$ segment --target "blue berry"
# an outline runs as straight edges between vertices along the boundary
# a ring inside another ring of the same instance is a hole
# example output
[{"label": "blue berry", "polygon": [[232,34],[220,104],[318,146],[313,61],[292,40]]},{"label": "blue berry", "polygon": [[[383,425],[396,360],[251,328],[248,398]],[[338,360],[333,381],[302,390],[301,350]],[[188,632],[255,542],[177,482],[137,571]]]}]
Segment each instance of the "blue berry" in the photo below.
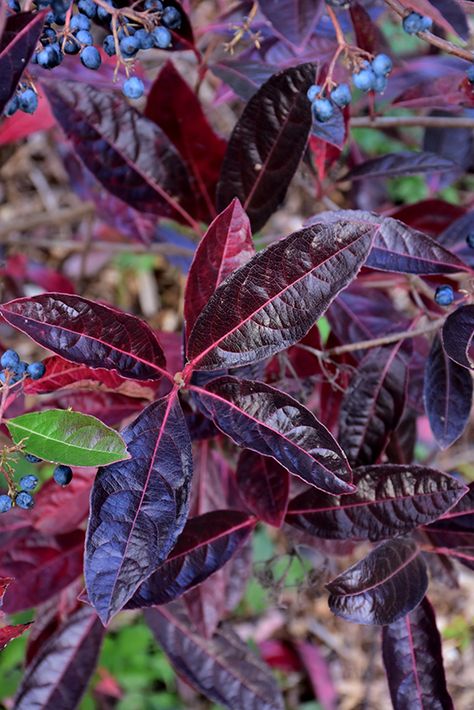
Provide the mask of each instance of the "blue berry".
[{"label": "blue berry", "polygon": [[40,41],[43,46],[46,46],[55,41],[57,37],[56,36],[56,32],[53,28],[46,27],[43,32],[42,37],[41,35]]},{"label": "blue berry", "polygon": [[172,38],[171,34],[167,28],[161,26],[154,29],[152,33],[154,41],[154,43],[157,48],[164,49],[168,48],[171,44]]},{"label": "blue berry", "polygon": [[78,5],[78,10],[89,18],[93,19],[96,15],[97,10],[97,6],[93,0],[79,0]]},{"label": "blue berry", "polygon": [[15,371],[18,366],[19,366],[20,362],[20,358],[17,352],[11,349],[7,349],[2,355],[0,359],[0,364],[3,368],[7,368],[10,370]]},{"label": "blue berry", "polygon": [[66,17],[66,13],[64,12],[54,13],[54,23],[58,25],[63,26],[65,25]]},{"label": "blue berry", "polygon": [[118,32],[118,36],[120,40],[126,37],[133,36],[135,33],[137,28],[130,23],[125,23],[127,24],[122,25]]},{"label": "blue berry", "polygon": [[93,46],[87,46],[82,49],[80,55],[81,63],[87,68],[92,70],[96,70],[100,67],[101,63],[101,57],[99,52],[97,48]]},{"label": "blue berry", "polygon": [[166,7],[163,12],[161,19],[161,22],[167,27],[171,29],[179,29],[181,25],[181,16],[179,12],[176,8],[172,7]]},{"label": "blue berry", "polygon": [[26,491],[33,490],[38,484],[38,479],[34,474],[29,474],[24,476],[20,479],[19,484],[21,490]]},{"label": "blue berry", "polygon": [[59,465],[55,467],[53,473],[53,477],[56,483],[62,486],[66,486],[71,482],[73,475],[71,467],[64,465]]},{"label": "blue berry", "polygon": [[18,0],[8,0],[8,4],[9,8],[15,12],[20,12],[21,8],[19,3]]},{"label": "blue berry", "polygon": [[36,110],[38,106],[38,97],[36,93],[33,89],[27,89],[19,94],[19,106],[20,110],[24,112],[29,114],[33,114]]},{"label": "blue berry", "polygon": [[115,41],[113,35],[107,35],[104,39],[103,44],[103,48],[107,55],[110,56],[114,56],[116,53],[115,45]]},{"label": "blue berry", "polygon": [[373,90],[378,93],[383,94],[386,88],[388,81],[386,76],[377,76],[376,74],[375,79],[373,85]]},{"label": "blue berry", "polygon": [[22,492],[18,493],[15,499],[15,502],[18,507],[24,509],[30,509],[34,506],[34,501],[33,497],[29,493],[25,491],[20,491]]},{"label": "blue berry", "polygon": [[313,114],[316,120],[320,122],[325,122],[329,120],[333,116],[334,112],[334,107],[328,99],[317,99],[313,102],[312,107]]},{"label": "blue berry", "polygon": [[146,10],[158,11],[162,11],[163,9],[163,3],[159,0],[146,0],[145,4],[144,6]]},{"label": "blue berry", "polygon": [[371,64],[372,71],[378,76],[386,76],[391,72],[393,67],[393,63],[391,59],[388,55],[384,54],[377,54],[374,58]]},{"label": "blue berry", "polygon": [[63,50],[65,54],[72,55],[78,54],[80,50],[80,45],[72,38],[68,38],[64,44]]},{"label": "blue berry", "polygon": [[356,88],[366,92],[370,91],[373,88],[375,80],[375,75],[371,69],[366,68],[353,75],[353,83]]},{"label": "blue berry", "polygon": [[321,91],[321,86],[312,84],[310,87],[307,91],[307,98],[308,98],[310,102],[313,102]]},{"label": "blue berry", "polygon": [[433,21],[430,17],[424,16],[422,18],[422,31],[429,31],[431,30],[433,25]]},{"label": "blue berry", "polygon": [[330,98],[334,104],[341,108],[343,108],[348,105],[351,101],[351,92],[349,86],[345,83],[340,84],[331,91]]},{"label": "blue berry", "polygon": [[139,47],[139,43],[137,39],[133,36],[125,36],[120,41],[120,50],[123,56],[127,57],[131,57],[135,55],[138,51]]},{"label": "blue berry", "polygon": [[5,107],[4,112],[4,116],[8,117],[12,116],[19,108],[19,97],[15,94],[10,100]]},{"label": "blue berry", "polygon": [[0,494],[0,513],[4,513],[9,511],[10,510],[12,506],[12,502],[11,498],[7,495],[6,494],[2,494],[1,496]]},{"label": "blue berry", "polygon": [[470,232],[469,232],[466,237],[466,242],[468,246],[469,247],[473,249],[474,249],[474,231]]},{"label": "blue berry", "polygon": [[111,17],[110,13],[104,8],[102,6],[98,6],[97,11],[97,19],[100,21],[105,22],[110,21]]},{"label": "blue berry", "polygon": [[41,51],[37,54],[37,62],[42,68],[52,69],[58,66],[62,62],[63,56],[60,47],[58,43],[54,43],[47,46]]},{"label": "blue berry", "polygon": [[32,454],[29,454],[29,453],[25,455],[25,460],[29,462],[30,463],[38,463],[42,461],[42,459]]},{"label": "blue berry", "polygon": [[153,35],[144,29],[140,29],[135,33],[134,37],[139,44],[139,48],[144,50],[152,48],[154,45]]},{"label": "blue berry", "polygon": [[474,83],[474,65],[470,65],[468,69],[466,71],[466,75],[469,81],[469,82]]},{"label": "blue berry", "polygon": [[441,306],[448,306],[452,304],[454,299],[454,293],[452,287],[449,285],[444,285],[436,288],[435,295],[434,299],[437,304]]},{"label": "blue berry", "polygon": [[405,32],[409,34],[415,34],[423,30],[423,16],[415,12],[413,12],[403,18],[402,25]]},{"label": "blue berry", "polygon": [[89,31],[85,30],[80,30],[76,33],[76,37],[79,42],[83,45],[88,46],[92,46],[93,44],[93,39],[92,35]]},{"label": "blue berry", "polygon": [[26,375],[28,366],[28,363],[24,362],[25,361],[20,361],[20,362],[16,369],[15,370],[15,374],[21,378]]},{"label": "blue berry", "polygon": [[41,378],[45,373],[45,365],[41,362],[34,362],[29,364],[27,368],[27,373],[33,380],[37,380]]},{"label": "blue berry", "polygon": [[143,95],[144,91],[144,85],[142,81],[137,77],[131,77],[124,82],[123,87],[123,92],[126,97],[133,99],[138,99]]},{"label": "blue berry", "polygon": [[74,15],[71,19],[70,23],[70,27],[71,31],[89,30],[91,26],[91,22],[89,18],[85,15],[79,13],[79,14]]}]

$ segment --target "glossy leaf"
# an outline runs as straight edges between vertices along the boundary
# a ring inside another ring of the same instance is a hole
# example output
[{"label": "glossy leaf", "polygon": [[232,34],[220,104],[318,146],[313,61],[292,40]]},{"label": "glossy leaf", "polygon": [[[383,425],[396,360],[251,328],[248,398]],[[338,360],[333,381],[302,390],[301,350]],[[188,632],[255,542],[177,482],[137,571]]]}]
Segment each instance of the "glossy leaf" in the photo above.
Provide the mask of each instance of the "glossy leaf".
[{"label": "glossy leaf", "polygon": [[109,427],[120,426],[124,420],[130,420],[134,418],[149,404],[149,400],[143,400],[112,392],[94,391],[72,391],[60,392],[49,402],[62,409],[71,409],[86,415],[96,417]]},{"label": "glossy leaf", "polygon": [[470,357],[469,353],[474,337],[474,305],[466,305],[459,308],[448,316],[442,328],[442,340],[444,349],[449,358],[459,365],[469,369],[474,369],[474,360]]},{"label": "glossy leaf", "polygon": [[373,542],[406,534],[418,527],[438,519],[455,506],[466,492],[466,487],[458,480],[437,470],[417,465],[381,464],[354,469],[354,482],[357,488],[354,493],[341,497],[330,496],[312,489],[302,493],[290,502],[286,518],[287,522],[311,535],[325,539],[354,540],[369,540]]},{"label": "glossy leaf", "polygon": [[217,510],[189,519],[180,535],[174,548],[164,563],[141,585],[125,608],[141,608],[165,604],[178,598],[188,590],[204,581],[223,566],[246,540],[255,526],[256,519],[242,512],[231,510]]},{"label": "glossy leaf", "polygon": [[231,377],[223,377],[212,381],[204,388],[193,388],[204,411],[224,433],[228,435],[238,445],[264,455],[273,457],[288,470],[308,483],[328,492],[339,494],[352,492],[351,472],[343,451],[329,432],[310,411],[290,396],[263,383],[243,380]]},{"label": "glossy leaf", "polygon": [[472,403],[473,387],[471,374],[467,370],[448,357],[438,336],[435,336],[426,365],[424,385],[424,403],[432,431],[440,447],[444,449],[454,443],[462,434],[468,422]]},{"label": "glossy leaf", "polygon": [[382,628],[382,653],[394,710],[424,710],[428,708],[443,710],[452,710],[454,706],[447,689],[443,665],[441,637],[437,628],[434,611],[426,596],[417,608],[404,617]]},{"label": "glossy leaf", "polygon": [[357,166],[344,175],[344,180],[358,180],[365,178],[394,177],[428,173],[450,171],[459,167],[451,160],[434,153],[424,151],[416,152],[406,152],[400,151],[369,160]]},{"label": "glossy leaf", "polygon": [[230,628],[226,627],[219,629],[211,640],[204,639],[193,627],[180,602],[174,602],[164,607],[145,611],[145,618],[158,642],[169,658],[177,673],[210,700],[232,710],[243,707],[247,710],[283,710],[284,702],[276,682],[268,668]]},{"label": "glossy leaf", "polygon": [[66,618],[62,624],[44,644],[24,671],[22,679],[14,700],[15,710],[30,710],[34,707],[41,708],[49,707],[64,710],[75,710],[88,685],[96,666],[103,637],[104,631],[96,614],[89,606],[85,605]]},{"label": "glossy leaf", "polygon": [[236,473],[236,478],[240,493],[250,510],[262,520],[268,524],[280,527],[282,523],[287,509],[290,482],[288,471],[276,461],[269,457],[260,455],[250,450],[243,450],[239,458]]},{"label": "glossy leaf", "polygon": [[370,250],[374,230],[371,224],[360,225],[339,217],[336,225],[317,225],[294,233],[261,251],[245,265],[230,275],[216,291],[196,321],[188,342],[188,356],[194,369],[214,370],[224,367],[240,366],[261,360],[284,349],[300,340],[326,310],[337,294],[355,278]]},{"label": "glossy leaf", "polygon": [[166,559],[184,526],[188,512],[189,491],[192,472],[192,457],[191,444],[181,408],[175,394],[151,404],[122,434],[132,459],[99,469],[91,497],[91,512],[87,534],[85,572],[86,584],[89,597],[104,624],[125,605],[142,582]]},{"label": "glossy leaf", "polygon": [[33,622],[22,624],[1,626],[0,631],[0,651],[4,648],[13,640],[21,636],[24,632],[28,630]]},{"label": "glossy leaf", "polygon": [[13,440],[17,444],[23,442],[25,450],[29,453],[52,462],[80,466],[95,466],[104,465],[129,458],[125,445],[119,434],[94,417],[67,410],[52,409],[44,411],[28,413],[7,421],[7,426]]},{"label": "glossy leaf", "polygon": [[303,64],[275,74],[265,83],[249,101],[230,138],[217,189],[217,208],[220,213],[228,206],[234,197],[238,197],[249,217],[253,231],[259,231],[284,198],[289,184],[297,168],[307,141],[311,125],[310,104],[306,96],[306,91],[314,80],[315,68],[313,64]]},{"label": "glossy leaf", "polygon": [[191,192],[186,169],[178,153],[161,129],[130,106],[126,99],[116,92],[98,89],[86,84],[72,81],[53,82],[45,80],[42,85],[57,120],[77,153],[86,166],[108,191],[137,210],[181,221],[186,220],[182,210],[193,206],[187,204]]},{"label": "glossy leaf", "polygon": [[190,269],[186,286],[184,310],[187,334],[191,332],[197,318],[213,294],[219,284],[236,269],[247,263],[255,254],[249,220],[238,199],[234,199],[226,209],[216,217],[199,243]]},{"label": "glossy leaf", "polygon": [[164,373],[165,361],[162,349],[155,335],[146,323],[132,315],[78,296],[52,293],[26,298],[20,298],[0,306],[0,313],[12,326],[25,333],[36,342],[67,360],[92,367],[117,370],[123,376],[138,380],[157,379]]},{"label": "glossy leaf", "polygon": [[400,538],[382,543],[364,558],[326,585],[330,593],[329,606],[332,612],[346,620],[364,624],[384,625],[393,623],[404,617],[418,605],[424,597],[428,583],[426,566],[413,540]]},{"label": "glossy leaf", "polygon": [[276,31],[296,46],[300,46],[309,38],[320,18],[324,8],[324,4],[323,0],[260,0],[259,6],[264,15],[268,18]]},{"label": "glossy leaf", "polygon": [[373,22],[369,13],[359,2],[351,2],[349,10],[351,19],[353,25],[358,47],[372,54],[376,54],[387,49],[387,43],[378,25]]},{"label": "glossy leaf", "polygon": [[209,67],[213,73],[225,83],[243,100],[248,101],[265,81],[269,80],[273,73],[272,67],[264,63],[253,61],[242,61],[239,57],[239,60],[224,60],[210,64]]}]

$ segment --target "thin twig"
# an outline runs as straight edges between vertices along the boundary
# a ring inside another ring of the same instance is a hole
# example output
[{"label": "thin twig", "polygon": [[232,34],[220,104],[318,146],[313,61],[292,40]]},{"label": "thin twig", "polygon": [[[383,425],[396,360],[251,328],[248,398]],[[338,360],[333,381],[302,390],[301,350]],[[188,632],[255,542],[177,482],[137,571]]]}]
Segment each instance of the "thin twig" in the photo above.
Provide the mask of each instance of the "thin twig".
[{"label": "thin twig", "polygon": [[394,128],[413,126],[443,128],[467,128],[474,129],[474,119],[465,116],[457,117],[407,116],[397,116],[399,117],[388,116],[368,117],[352,117],[350,123],[350,127],[371,128]]}]

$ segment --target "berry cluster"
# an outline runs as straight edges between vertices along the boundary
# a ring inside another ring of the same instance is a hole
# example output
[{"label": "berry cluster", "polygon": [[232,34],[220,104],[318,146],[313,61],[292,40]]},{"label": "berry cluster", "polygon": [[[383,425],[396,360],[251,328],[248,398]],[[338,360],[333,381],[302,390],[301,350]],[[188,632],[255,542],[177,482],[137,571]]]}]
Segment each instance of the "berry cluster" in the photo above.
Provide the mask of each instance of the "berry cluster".
[{"label": "berry cluster", "polygon": [[14,384],[22,380],[26,377],[36,380],[40,379],[45,373],[45,365],[41,362],[34,362],[29,364],[21,360],[20,357],[16,351],[9,349],[4,352],[0,359],[0,364],[3,369],[0,372],[0,383]]},{"label": "berry cluster", "polygon": [[[101,54],[96,43],[100,35],[103,51],[110,56],[117,56],[117,61],[124,64],[128,73],[138,52],[154,48],[167,49],[172,45],[172,31],[181,28],[182,20],[180,11],[160,0],[147,0],[137,3],[132,7],[121,8],[119,0],[79,0],[71,6],[71,0],[34,0],[33,6],[40,10],[50,7],[37,50],[32,58],[32,62],[45,69],[51,70],[60,65],[66,55],[78,55],[83,66],[91,70],[97,70],[101,65]],[[38,104],[38,96],[31,84],[21,84],[5,109],[5,115],[12,116],[18,109],[33,114]],[[144,94],[144,84],[138,77],[129,77],[123,84],[123,92],[128,98],[137,99]],[[9,7],[15,12],[21,10],[18,0],[9,0]]]},{"label": "berry cluster", "polygon": [[[349,85],[345,83],[341,83],[331,90],[329,97],[324,97],[323,87],[316,85],[312,85],[307,92],[307,97],[311,101],[314,118],[320,122],[325,122],[331,119],[334,114],[334,107],[343,108],[351,102],[352,97]],[[392,60],[385,54],[377,54],[371,62],[364,60],[359,71],[353,74],[352,79],[355,88],[365,91],[375,91],[383,94],[387,84],[387,77],[393,68]]]},{"label": "berry cluster", "polygon": [[[38,477],[32,474],[28,474],[21,477],[18,484],[18,490],[10,490],[8,494],[0,494],[0,513],[8,512],[14,505],[20,508],[27,510],[32,508],[34,504],[34,499],[31,492],[38,486]],[[66,486],[71,482],[73,475],[72,469],[68,466],[64,465],[58,465],[54,468],[53,477],[57,484],[61,486]],[[31,463],[40,463],[41,459],[31,454],[26,454],[25,459]]]},{"label": "berry cluster", "polygon": [[423,31],[430,31],[432,27],[433,23],[432,19],[426,16],[423,16],[416,12],[412,12],[403,18],[402,24],[404,31],[409,34],[416,34]]}]

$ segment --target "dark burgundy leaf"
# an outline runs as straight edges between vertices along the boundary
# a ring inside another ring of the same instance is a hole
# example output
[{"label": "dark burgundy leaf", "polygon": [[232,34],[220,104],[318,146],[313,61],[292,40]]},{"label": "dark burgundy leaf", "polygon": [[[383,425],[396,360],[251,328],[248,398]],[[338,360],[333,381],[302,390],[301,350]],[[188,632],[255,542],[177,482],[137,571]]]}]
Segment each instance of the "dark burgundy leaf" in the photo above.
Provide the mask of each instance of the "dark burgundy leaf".
[{"label": "dark burgundy leaf", "polygon": [[449,240],[443,241],[441,239],[441,233],[449,227],[453,221],[465,215],[465,208],[436,198],[430,198],[410,204],[401,206],[390,215],[414,228],[433,236],[439,235],[437,241],[441,241],[445,246],[449,248]]},{"label": "dark burgundy leaf", "polygon": [[260,0],[259,5],[260,9],[269,20],[276,31],[296,46],[301,46],[309,38],[320,18],[324,8],[324,4],[323,0]]},{"label": "dark burgundy leaf", "polygon": [[298,165],[307,141],[311,125],[311,115],[310,104],[306,96],[306,91],[314,80],[315,68],[314,64],[303,64],[275,74],[264,84],[250,100],[235,127],[230,139],[217,189],[217,208],[220,213],[227,207],[234,197],[238,197],[249,217],[253,231],[259,231],[284,198],[289,184]]},{"label": "dark burgundy leaf", "polygon": [[466,240],[469,234],[474,232],[474,211],[470,211],[464,214],[453,216],[448,224],[438,238],[438,241],[460,257],[472,268],[474,268],[474,250],[468,244]]},{"label": "dark burgundy leaf", "polygon": [[[441,126],[432,126],[425,129],[423,141],[423,149],[437,154],[454,161],[458,167],[452,173],[448,173],[438,177],[438,184],[442,187],[451,183],[461,175],[463,171],[467,171],[474,162],[474,138],[472,130],[468,128],[448,128]],[[430,112],[430,116],[442,118],[452,116],[452,112],[443,110],[435,110]]]},{"label": "dark burgundy leaf", "polygon": [[188,520],[175,546],[166,560],[137,590],[131,600],[127,603],[126,608],[141,608],[165,604],[176,599],[193,587],[204,581],[225,564],[250,535],[256,522],[255,518],[239,511],[231,510],[215,510]]},{"label": "dark burgundy leaf", "polygon": [[[461,499],[455,507],[451,509],[448,513],[443,516],[443,520],[444,519],[462,516],[468,514],[474,513],[474,483],[470,483],[468,486],[468,492]],[[474,523],[474,516],[471,521]]]},{"label": "dark burgundy leaf", "polygon": [[311,132],[311,137],[318,139],[333,146],[338,149],[342,149],[345,143],[347,136],[346,123],[344,117],[344,113],[338,108],[334,106],[334,112],[331,118],[325,122],[320,122],[313,117]]},{"label": "dark burgundy leaf", "polygon": [[271,66],[260,62],[247,62],[239,60],[225,60],[209,65],[210,70],[225,83],[244,101],[248,101],[256,92],[260,86],[272,76],[273,70]]},{"label": "dark burgundy leaf", "polygon": [[44,347],[58,354],[65,359],[91,367],[117,370],[123,376],[138,380],[157,379],[164,373],[165,361],[164,354],[156,336],[147,324],[136,317],[78,296],[53,293],[15,300],[0,306],[0,312],[6,321]]},{"label": "dark burgundy leaf", "polygon": [[338,703],[338,693],[331,677],[329,661],[324,657],[315,644],[304,641],[294,641],[294,647],[309,677],[316,698],[321,706],[322,710],[336,710]]},{"label": "dark burgundy leaf", "polygon": [[204,411],[222,431],[235,441],[238,445],[264,455],[273,457],[288,470],[308,483],[336,495],[352,492],[351,471],[344,453],[330,433],[310,411],[290,396],[263,383],[241,380],[231,377],[223,377],[212,381],[204,388],[193,388]]},{"label": "dark burgundy leaf", "polygon": [[391,345],[373,348],[363,357],[349,384],[342,401],[340,410],[338,439],[352,466],[374,464],[383,452],[391,434],[397,427],[404,411],[408,378],[408,370],[405,356],[401,351],[403,340]]},{"label": "dark burgundy leaf", "polygon": [[202,637],[193,627],[182,605],[178,602],[174,602],[164,607],[145,611],[145,618],[158,642],[170,659],[177,673],[210,700],[232,710],[243,708],[247,710],[283,710],[284,702],[278,687],[269,669],[230,628],[225,627],[218,630],[212,639],[208,640]]},{"label": "dark burgundy leaf", "polygon": [[425,407],[433,434],[441,448],[445,449],[457,440],[462,434],[468,422],[472,403],[473,387],[471,374],[463,367],[448,357],[438,335],[434,339],[426,366],[424,386],[424,399]]},{"label": "dark burgundy leaf", "polygon": [[44,19],[47,13],[44,9],[40,12],[22,12],[10,15],[6,19],[3,33],[0,32],[0,116],[14,92],[20,79],[28,64],[41,34]]},{"label": "dark burgundy leaf", "polygon": [[85,574],[89,597],[104,624],[125,605],[142,582],[166,559],[184,526],[188,512],[190,483],[192,475],[192,455],[191,444],[180,404],[174,391],[168,398],[164,398],[149,406],[122,434],[132,459],[99,469],[91,497],[91,513],[87,532]]},{"label": "dark burgundy leaf", "polygon": [[474,305],[466,305],[459,308],[448,316],[442,328],[442,340],[445,352],[454,362],[468,369],[474,369],[474,363],[469,354],[474,335]]},{"label": "dark burgundy leaf", "polygon": [[[35,504],[32,510],[24,511],[17,510],[24,516],[25,521],[44,534],[61,534],[73,532],[87,517],[89,510],[89,500],[93,479],[93,471],[81,469],[75,469],[73,479],[67,487],[60,487],[52,478],[45,482],[35,497]],[[63,512],[67,510],[67,516]]]},{"label": "dark burgundy leaf", "polygon": [[185,167],[178,153],[161,129],[130,106],[127,101],[116,92],[96,89],[82,83],[67,81],[53,83],[49,81],[42,84],[55,116],[79,156],[86,166],[108,191],[128,204],[136,210],[187,222],[186,209],[192,207],[188,203],[192,194]]},{"label": "dark burgundy leaf", "polygon": [[226,142],[216,134],[208,122],[197,96],[175,68],[172,62],[168,61],[161,70],[153,84],[148,95],[145,116],[161,128],[178,150],[194,180],[193,188],[200,196],[198,217],[205,219],[215,216],[214,204],[216,187],[226,148]]},{"label": "dark burgundy leaf", "polygon": [[97,616],[91,607],[84,605],[63,621],[63,623],[43,645],[26,669],[14,700],[15,710],[30,710],[34,707],[39,708],[57,708],[61,710],[73,710],[77,707],[95,669],[104,633],[103,629]]},{"label": "dark burgundy leaf", "polygon": [[368,255],[375,230],[371,223],[358,224],[339,217],[333,225],[317,225],[294,233],[261,251],[246,264],[230,275],[216,291],[198,318],[190,335],[188,345],[188,356],[194,369],[215,370],[220,368],[244,365],[263,359],[284,349],[303,338],[341,290],[354,279]]},{"label": "dark burgundy leaf", "polygon": [[53,398],[41,403],[42,407],[46,409],[53,407],[61,409],[71,409],[90,416],[95,416],[108,426],[113,427],[121,425],[126,420],[133,419],[149,404],[149,400],[142,400],[111,392],[91,391],[64,391]]},{"label": "dark burgundy leaf", "polygon": [[15,625],[7,625],[0,628],[0,651],[4,648],[13,640],[17,638],[23,634],[27,630],[28,630],[33,622],[23,624]]},{"label": "dark burgundy leaf", "polygon": [[401,420],[395,432],[392,433],[386,449],[384,453],[389,463],[406,464],[410,464],[414,459],[414,453],[417,440],[417,413],[407,406]]},{"label": "dark burgundy leaf", "polygon": [[420,603],[425,594],[428,584],[428,580],[425,562],[419,553],[416,543],[409,539],[401,538],[384,542],[376,548],[365,558],[351,567],[326,585],[330,593],[329,604],[331,611],[346,620],[364,624],[384,625],[394,623],[411,611]]},{"label": "dark burgundy leaf", "polygon": [[255,254],[249,220],[238,199],[234,199],[226,209],[216,217],[199,243],[190,270],[186,286],[184,310],[187,334],[190,333],[198,316],[213,294],[219,284],[231,273],[248,262],[251,257]]},{"label": "dark burgundy leaf", "polygon": [[356,43],[358,47],[372,54],[387,50],[387,43],[380,29],[372,20],[370,15],[364,7],[357,2],[351,2],[349,10],[356,38]]},{"label": "dark burgundy leaf", "polygon": [[376,541],[406,534],[418,527],[438,519],[456,504],[466,492],[466,487],[458,480],[437,470],[417,465],[383,464],[358,468],[354,472],[354,482],[358,489],[352,494],[341,497],[330,496],[311,489],[299,495],[290,502],[286,519],[288,523],[314,536],[325,539],[356,540],[367,540]]},{"label": "dark burgundy leaf", "polygon": [[357,180],[365,178],[394,177],[435,172],[439,172],[452,171],[460,167],[453,161],[433,153],[423,151],[417,152],[408,152],[400,151],[369,160],[357,166],[351,170],[340,179],[347,180]]},{"label": "dark burgundy leaf", "polygon": [[447,689],[443,663],[441,638],[436,625],[435,614],[429,601],[426,596],[418,607],[406,616],[382,629],[382,653],[394,710],[452,710],[454,707]]},{"label": "dark burgundy leaf", "polygon": [[469,34],[469,28],[465,12],[459,3],[454,0],[429,0],[429,2],[440,14],[443,18],[463,40],[468,40]]},{"label": "dark burgundy leaf", "polygon": [[420,81],[416,84],[407,88],[393,101],[393,105],[397,107],[414,108],[448,108],[452,110],[455,107],[465,105],[472,105],[472,100],[470,101],[463,84],[466,75],[460,71],[455,73],[451,71],[448,76],[432,77]]},{"label": "dark burgundy leaf", "polygon": [[287,470],[272,458],[260,455],[250,450],[244,450],[240,455],[236,472],[236,477],[239,491],[250,510],[262,520],[269,524],[280,528],[287,509],[290,482]]}]

